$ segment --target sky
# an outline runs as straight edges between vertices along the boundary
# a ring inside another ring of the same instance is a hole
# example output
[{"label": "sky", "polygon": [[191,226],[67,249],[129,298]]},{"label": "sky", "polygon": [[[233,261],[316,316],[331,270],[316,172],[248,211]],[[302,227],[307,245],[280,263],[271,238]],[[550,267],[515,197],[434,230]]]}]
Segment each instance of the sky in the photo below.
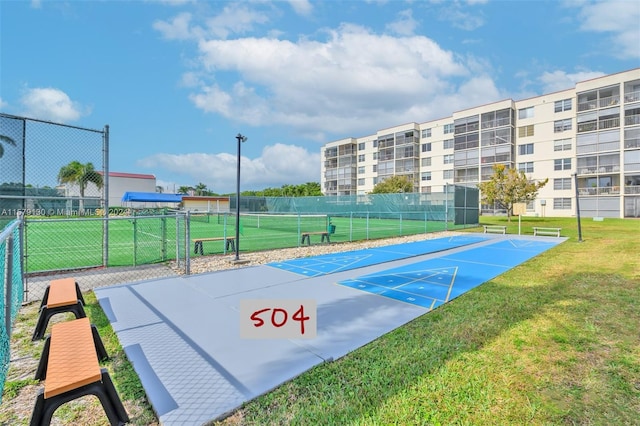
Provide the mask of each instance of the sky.
[{"label": "sky", "polygon": [[453,115],[456,111],[509,98],[518,100],[573,87],[579,81],[640,67],[640,1],[543,1],[443,0],[421,1],[308,1],[193,1],[185,0],[94,1],[0,0],[0,112],[100,130],[110,125],[109,171],[153,174],[166,192],[203,183],[216,194],[236,192],[238,133],[248,138],[241,146],[241,190],[256,190],[321,181],[321,145],[344,138],[370,135],[384,128],[412,122],[420,123]]}]

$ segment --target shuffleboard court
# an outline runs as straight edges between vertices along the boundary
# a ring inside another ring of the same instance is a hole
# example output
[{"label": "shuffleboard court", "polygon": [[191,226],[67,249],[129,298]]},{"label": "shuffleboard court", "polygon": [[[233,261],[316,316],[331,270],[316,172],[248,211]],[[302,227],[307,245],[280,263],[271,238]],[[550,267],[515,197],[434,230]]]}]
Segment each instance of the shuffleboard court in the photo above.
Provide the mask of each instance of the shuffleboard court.
[{"label": "shuffleboard court", "polygon": [[[287,263],[290,269],[259,265],[181,277],[175,277],[97,288],[95,294],[126,354],[131,362],[162,425],[166,426],[200,424],[221,419],[246,402],[271,390],[315,366],[336,360],[488,280],[566,240],[567,238],[471,235],[401,244],[356,252],[358,257],[373,251],[369,257],[353,258],[347,269],[344,262],[321,270],[314,277],[293,261]],[[278,300],[312,300],[315,308],[304,312],[316,319],[317,329],[314,338],[244,338],[241,331],[243,301],[264,301],[266,307],[277,307]],[[311,259],[318,265],[328,263],[326,255]]]},{"label": "shuffleboard court", "polygon": [[445,255],[441,257],[341,281],[338,284],[423,307],[429,309],[433,309],[493,278],[527,260],[559,244],[564,239],[540,240],[506,239],[508,240],[497,240],[492,244]]},{"label": "shuffleboard court", "polygon": [[383,247],[358,250],[291,260],[280,262],[269,263],[268,265],[276,268],[285,270],[305,276],[312,277],[339,272],[392,261],[448,250],[486,241],[486,237],[480,236],[462,235],[391,245]]}]

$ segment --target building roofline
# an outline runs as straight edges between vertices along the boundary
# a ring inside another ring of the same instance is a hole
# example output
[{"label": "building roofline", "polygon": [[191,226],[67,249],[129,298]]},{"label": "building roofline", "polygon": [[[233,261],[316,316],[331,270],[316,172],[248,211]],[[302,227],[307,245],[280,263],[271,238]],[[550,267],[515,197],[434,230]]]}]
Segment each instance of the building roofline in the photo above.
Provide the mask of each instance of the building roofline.
[{"label": "building roofline", "polygon": [[[130,173],[120,172],[109,172],[109,177],[122,177],[127,178],[148,179],[156,179],[155,175],[149,174]],[[102,175],[104,173],[100,171],[98,173]]]}]

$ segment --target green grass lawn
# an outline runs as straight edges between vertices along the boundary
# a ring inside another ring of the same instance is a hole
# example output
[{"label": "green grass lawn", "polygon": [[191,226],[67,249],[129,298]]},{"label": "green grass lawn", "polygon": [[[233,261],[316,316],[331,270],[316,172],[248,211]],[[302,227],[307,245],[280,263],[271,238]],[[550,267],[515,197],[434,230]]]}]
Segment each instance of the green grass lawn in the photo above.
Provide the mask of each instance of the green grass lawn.
[{"label": "green grass lawn", "polygon": [[[221,424],[318,424],[386,425],[391,424],[582,424],[607,425],[638,424],[640,409],[640,308],[640,221],[612,219],[596,222],[585,218],[582,222],[582,242],[578,241],[576,219],[524,217],[521,223],[521,233],[531,235],[533,226],[559,227],[569,240],[334,362],[318,366],[267,394],[248,403]],[[120,358],[112,376],[126,404],[145,404],[140,384],[126,359]],[[89,299],[89,315],[102,318],[100,332],[113,341],[111,351],[122,352],[94,297]],[[507,225],[509,234],[518,234],[518,219],[481,217],[481,224]],[[151,411],[147,407],[131,419],[133,424],[149,424]],[[6,386],[14,392],[20,385],[11,380]],[[0,405],[0,422],[9,418]],[[14,397],[5,393],[3,405]],[[18,322],[29,321],[20,315]],[[481,232],[481,227],[468,231]]]}]

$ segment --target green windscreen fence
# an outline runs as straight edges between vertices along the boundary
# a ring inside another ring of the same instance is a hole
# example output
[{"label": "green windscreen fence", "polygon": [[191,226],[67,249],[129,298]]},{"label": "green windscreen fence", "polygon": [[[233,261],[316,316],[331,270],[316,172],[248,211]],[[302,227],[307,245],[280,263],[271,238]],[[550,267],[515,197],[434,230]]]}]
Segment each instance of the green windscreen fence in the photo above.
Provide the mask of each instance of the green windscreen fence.
[{"label": "green windscreen fence", "polygon": [[2,277],[2,285],[0,289],[0,399],[3,391],[10,360],[10,346],[11,328],[16,318],[24,297],[23,274],[21,250],[22,244],[22,220],[14,220],[5,227],[0,233],[0,277]]}]

